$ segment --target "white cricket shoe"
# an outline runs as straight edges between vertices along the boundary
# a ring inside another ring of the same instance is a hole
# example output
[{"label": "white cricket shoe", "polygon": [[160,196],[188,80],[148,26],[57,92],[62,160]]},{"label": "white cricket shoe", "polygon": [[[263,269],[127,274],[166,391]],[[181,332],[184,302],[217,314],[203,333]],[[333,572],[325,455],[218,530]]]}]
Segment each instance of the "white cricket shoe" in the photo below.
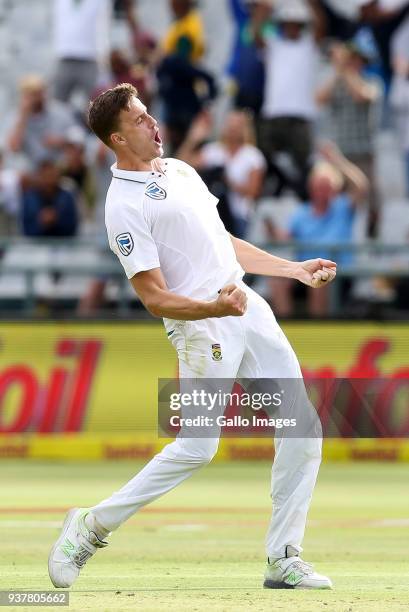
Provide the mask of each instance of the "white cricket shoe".
[{"label": "white cricket shoe", "polygon": [[312,565],[304,561],[298,556],[291,556],[291,557],[274,560],[267,562],[267,566],[265,574],[264,588],[279,589],[332,589],[332,583],[328,577],[319,574],[315,572]]},{"label": "white cricket shoe", "polygon": [[94,532],[89,530],[85,524],[85,518],[89,512],[89,509],[79,508],[75,508],[69,511],[65,519],[60,537],[50,551],[48,562],[49,576],[54,586],[58,588],[67,588],[71,586],[79,575],[80,571],[87,561],[98,549],[107,546],[108,542],[100,539]]}]

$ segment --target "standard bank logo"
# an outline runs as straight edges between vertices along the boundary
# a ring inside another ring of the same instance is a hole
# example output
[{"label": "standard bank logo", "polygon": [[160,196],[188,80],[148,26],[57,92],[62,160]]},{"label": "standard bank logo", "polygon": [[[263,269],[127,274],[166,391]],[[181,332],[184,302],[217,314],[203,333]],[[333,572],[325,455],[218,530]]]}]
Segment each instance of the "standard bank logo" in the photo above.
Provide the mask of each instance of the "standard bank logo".
[{"label": "standard bank logo", "polygon": [[161,200],[166,199],[167,195],[166,191],[162,188],[155,182],[149,184],[145,192],[146,195],[151,198],[157,200]]},{"label": "standard bank logo", "polygon": [[132,237],[130,233],[121,233],[123,234],[119,234],[116,238],[116,242],[120,251],[121,255],[127,256],[131,253],[134,247],[134,243]]}]

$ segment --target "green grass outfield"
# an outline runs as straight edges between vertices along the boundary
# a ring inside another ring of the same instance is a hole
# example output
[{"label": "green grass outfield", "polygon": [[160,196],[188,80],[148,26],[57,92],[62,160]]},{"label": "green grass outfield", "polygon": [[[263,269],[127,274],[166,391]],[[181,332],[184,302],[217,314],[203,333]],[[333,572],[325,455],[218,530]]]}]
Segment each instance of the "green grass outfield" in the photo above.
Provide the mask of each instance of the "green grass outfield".
[{"label": "green grass outfield", "polygon": [[[315,563],[318,570],[332,577],[336,590],[324,592],[262,590],[264,555],[263,542],[270,511],[269,488],[270,466],[264,463],[213,464],[132,519],[111,537],[111,545],[89,562],[71,592],[70,610],[175,610],[202,611],[211,609],[228,611],[293,610],[300,612],[358,612],[403,611],[409,608],[409,466],[404,464],[326,464],[322,468],[311,509],[305,543],[304,559]],[[48,550],[56,537],[63,517],[63,509],[75,505],[90,505],[107,496],[131,477],[139,466],[132,462],[50,464],[46,463],[2,461],[0,465],[1,474],[0,521],[1,546],[0,563],[0,589],[51,590],[47,569]]]}]

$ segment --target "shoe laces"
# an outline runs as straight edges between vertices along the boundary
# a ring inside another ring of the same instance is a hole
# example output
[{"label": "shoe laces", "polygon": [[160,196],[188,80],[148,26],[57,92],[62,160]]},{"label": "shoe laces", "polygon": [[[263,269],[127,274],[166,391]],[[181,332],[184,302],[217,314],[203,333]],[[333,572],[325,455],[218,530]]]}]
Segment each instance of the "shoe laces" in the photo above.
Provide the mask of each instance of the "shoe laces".
[{"label": "shoe laces", "polygon": [[83,546],[81,544],[72,559],[74,563],[78,568],[82,568],[90,557],[92,556],[93,552],[92,552]]},{"label": "shoe laces", "polygon": [[108,545],[108,542],[99,539],[93,532],[89,532],[88,538],[84,538],[84,543],[80,544],[72,558],[72,560],[78,568],[82,568],[91,556],[95,553],[97,548],[102,548]]},{"label": "shoe laces", "polygon": [[298,570],[301,573],[307,576],[313,573],[314,572],[312,564],[304,561],[300,558],[297,558],[295,561],[288,566],[287,571],[291,568],[291,572],[294,569]]}]

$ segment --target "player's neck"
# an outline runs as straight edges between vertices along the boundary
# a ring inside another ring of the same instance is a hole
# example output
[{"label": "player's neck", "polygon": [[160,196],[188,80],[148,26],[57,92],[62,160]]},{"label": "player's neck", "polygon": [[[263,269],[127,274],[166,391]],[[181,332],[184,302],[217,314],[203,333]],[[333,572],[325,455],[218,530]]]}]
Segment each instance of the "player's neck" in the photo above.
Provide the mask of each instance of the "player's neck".
[{"label": "player's neck", "polygon": [[148,172],[153,170],[153,164],[154,160],[143,160],[139,158],[135,157],[121,157],[117,156],[117,168],[120,170],[133,171]]}]

